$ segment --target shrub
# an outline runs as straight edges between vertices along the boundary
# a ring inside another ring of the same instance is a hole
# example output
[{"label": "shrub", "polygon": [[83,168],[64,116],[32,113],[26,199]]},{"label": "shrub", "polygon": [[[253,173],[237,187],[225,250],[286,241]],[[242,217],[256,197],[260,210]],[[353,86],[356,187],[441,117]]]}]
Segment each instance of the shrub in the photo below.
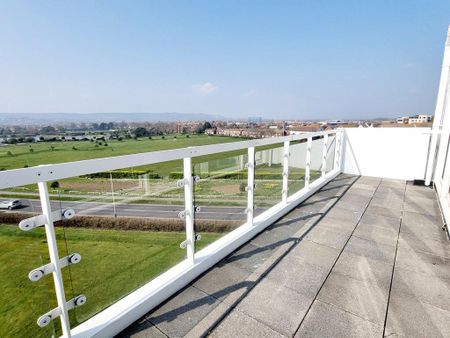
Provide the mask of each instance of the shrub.
[{"label": "shrub", "polygon": [[60,185],[58,181],[53,181],[50,185],[51,188],[56,189],[60,187]]},{"label": "shrub", "polygon": [[239,187],[240,192],[246,192],[247,184],[248,183],[242,182]]},{"label": "shrub", "polygon": [[182,179],[184,176],[182,172],[170,172],[169,175],[169,179]]},{"label": "shrub", "polygon": [[33,153],[34,151],[33,147],[32,149],[31,147],[29,150],[30,153]]},{"label": "shrub", "polygon": [[164,140],[165,138],[164,134],[161,138],[162,139]]},{"label": "shrub", "polygon": [[9,156],[13,156],[13,153],[11,151],[7,151],[7,155]]},{"label": "shrub", "polygon": [[111,177],[117,179],[136,179],[143,175],[148,175],[147,177],[150,179],[157,179],[161,178],[159,174],[157,173],[149,172],[141,170],[116,170],[118,171],[108,172],[101,172],[85,175],[82,177],[91,178],[109,178]]},{"label": "shrub", "polygon": [[72,150],[79,150],[74,146],[73,145]]}]

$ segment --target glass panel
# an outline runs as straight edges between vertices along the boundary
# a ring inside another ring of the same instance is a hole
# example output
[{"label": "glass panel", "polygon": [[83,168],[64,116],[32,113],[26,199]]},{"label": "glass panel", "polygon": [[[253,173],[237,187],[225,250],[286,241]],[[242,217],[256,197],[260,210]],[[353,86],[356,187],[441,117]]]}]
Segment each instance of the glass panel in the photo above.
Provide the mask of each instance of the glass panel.
[{"label": "glass panel", "polygon": [[248,170],[246,166],[248,162],[247,148],[244,150],[210,155],[192,159],[193,163],[193,175],[199,177],[200,181],[194,185],[193,189],[194,193],[194,205],[200,207],[200,211],[195,213],[195,229],[196,233],[201,233],[201,240],[196,243],[196,250],[200,249],[246,222],[247,192],[246,193]]},{"label": "glass panel", "polygon": [[282,177],[283,168],[282,164],[283,158],[283,144],[278,144],[274,145],[262,147],[257,147],[255,154],[255,161],[256,165],[255,170],[255,181],[256,185],[254,197],[255,207],[259,212],[263,211],[281,202],[282,194],[282,185],[283,175]]},{"label": "glass panel", "polygon": [[333,134],[328,136],[327,150],[326,165],[326,171],[327,173],[333,170],[335,156],[336,140],[336,136],[337,135]]},{"label": "glass panel", "polygon": [[317,179],[321,177],[322,164],[323,152],[323,148],[324,140],[323,136],[319,137],[312,140],[311,155],[310,181],[310,183],[314,182]]},{"label": "glass panel", "polygon": [[57,202],[61,208],[74,208],[77,215],[72,219],[63,221],[62,225],[64,230],[68,251],[81,253],[82,259],[80,263],[69,267],[71,285],[74,295],[83,294],[88,298],[86,304],[74,310],[75,317],[71,318],[73,326],[84,321],[159,275],[183,260],[187,251],[179,248],[180,243],[185,240],[185,230],[184,221],[178,218],[178,213],[184,209],[183,188],[177,186],[178,179],[182,178],[182,161],[173,161],[154,165],[95,174],[63,180],[54,185],[52,193],[59,197]]},{"label": "glass panel", "polygon": [[60,322],[58,318],[42,329],[35,323],[40,316],[56,307],[56,296],[54,290],[52,275],[42,277],[39,281],[31,282],[28,278],[29,271],[49,263],[49,258],[44,226],[27,231],[19,230],[18,224],[20,220],[34,216],[36,212],[40,212],[39,200],[22,199],[24,192],[37,192],[37,185],[31,185],[1,191],[0,202],[0,284],[2,292],[0,299],[0,337],[50,337],[54,335],[60,336]]},{"label": "glass panel", "polygon": [[290,143],[289,171],[288,195],[290,196],[295,193],[304,188],[305,180],[306,157],[307,147],[307,140],[294,141]]}]

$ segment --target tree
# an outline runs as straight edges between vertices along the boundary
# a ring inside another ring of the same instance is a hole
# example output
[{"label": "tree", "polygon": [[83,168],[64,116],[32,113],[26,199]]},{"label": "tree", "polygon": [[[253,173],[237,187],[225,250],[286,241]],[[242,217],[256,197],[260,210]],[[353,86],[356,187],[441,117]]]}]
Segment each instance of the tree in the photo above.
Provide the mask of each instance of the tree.
[{"label": "tree", "polygon": [[41,129],[41,133],[48,134],[52,134],[56,132],[56,129],[54,127],[50,126],[46,126]]},{"label": "tree", "polygon": [[139,127],[135,129],[133,133],[134,133],[135,137],[144,137],[149,136],[149,133],[147,129],[143,127]]}]

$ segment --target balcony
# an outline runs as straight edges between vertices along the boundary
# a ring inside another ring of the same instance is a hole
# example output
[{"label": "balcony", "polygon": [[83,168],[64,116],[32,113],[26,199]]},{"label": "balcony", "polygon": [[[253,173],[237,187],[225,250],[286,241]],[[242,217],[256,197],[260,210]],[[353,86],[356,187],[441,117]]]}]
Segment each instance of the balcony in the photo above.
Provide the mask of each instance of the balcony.
[{"label": "balcony", "polygon": [[434,191],[430,188],[409,184],[404,181],[345,175],[340,175],[308,199],[240,248],[155,310],[150,312],[118,336],[125,337],[199,337],[208,333],[215,337],[328,337],[435,336],[445,336],[449,329],[450,300],[447,296],[450,283],[450,252]]},{"label": "balcony", "polygon": [[282,137],[211,145],[33,167],[0,172],[0,195],[29,200],[24,208],[0,213],[0,226],[3,297],[0,304],[0,335],[47,337],[170,336],[324,336],[447,336],[450,329],[450,265],[447,224],[450,219],[450,155],[450,112],[446,102],[450,64],[450,34],[446,48],[436,111],[432,128],[368,128],[342,129]]}]

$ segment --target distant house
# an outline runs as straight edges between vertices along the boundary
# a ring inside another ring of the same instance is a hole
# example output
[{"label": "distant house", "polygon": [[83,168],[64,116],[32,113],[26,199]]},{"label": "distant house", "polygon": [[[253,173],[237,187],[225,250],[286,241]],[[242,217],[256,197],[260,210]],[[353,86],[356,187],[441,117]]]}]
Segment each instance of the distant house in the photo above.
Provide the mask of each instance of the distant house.
[{"label": "distant house", "polygon": [[208,135],[216,135],[217,133],[217,128],[208,128],[206,129],[205,130],[205,134]]},{"label": "distant house", "polygon": [[397,119],[397,123],[402,124],[415,124],[430,123],[432,120],[432,115],[420,114],[418,115],[408,116],[404,116]]}]

